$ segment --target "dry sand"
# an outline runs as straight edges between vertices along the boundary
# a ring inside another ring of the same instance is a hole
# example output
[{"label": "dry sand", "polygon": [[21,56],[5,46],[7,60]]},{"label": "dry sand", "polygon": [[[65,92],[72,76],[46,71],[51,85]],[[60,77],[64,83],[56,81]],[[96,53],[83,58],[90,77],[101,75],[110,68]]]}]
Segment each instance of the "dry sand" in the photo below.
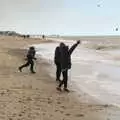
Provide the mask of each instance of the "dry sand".
[{"label": "dry sand", "polygon": [[[78,96],[75,95],[74,92],[67,93],[63,92],[61,93],[57,91],[56,90],[56,83],[54,78],[51,78],[45,68],[50,66],[40,58],[38,59],[36,63],[37,65],[36,69],[37,73],[35,74],[30,74],[28,69],[26,68],[24,69],[22,73],[18,72],[18,66],[24,63],[24,59],[25,51],[19,48],[22,48],[30,44],[38,44],[46,41],[43,41],[39,39],[26,39],[14,37],[0,37],[0,120],[119,120],[120,116],[120,110],[119,108],[108,105],[103,105],[96,102],[90,100],[88,96],[86,94],[82,94]],[[79,102],[77,98],[77,97],[79,97]],[[87,103],[84,101],[88,101]]]}]

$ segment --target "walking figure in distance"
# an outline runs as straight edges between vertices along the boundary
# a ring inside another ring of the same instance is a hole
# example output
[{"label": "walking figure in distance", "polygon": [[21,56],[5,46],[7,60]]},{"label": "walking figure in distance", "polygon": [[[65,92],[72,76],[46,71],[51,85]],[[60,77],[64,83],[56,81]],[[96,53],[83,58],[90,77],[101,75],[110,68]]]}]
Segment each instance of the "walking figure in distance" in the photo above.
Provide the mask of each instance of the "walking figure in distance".
[{"label": "walking figure in distance", "polygon": [[42,39],[45,39],[45,35],[42,35]]},{"label": "walking figure in distance", "polygon": [[[70,49],[63,43],[59,43],[61,44],[57,47],[56,46],[55,52],[54,61],[56,65],[56,81],[59,81],[60,81],[58,88],[57,86],[57,90],[61,91],[61,87],[64,83],[64,90],[68,92],[69,92],[69,91],[67,87],[68,77],[68,70],[71,69],[71,55],[74,50],[78,45],[79,43],[80,45],[80,39],[78,42],[73,45],[72,46]],[[60,80],[60,76],[62,72],[63,78],[63,79],[61,82]]]},{"label": "walking figure in distance", "polygon": [[35,56],[36,52],[34,47],[30,47],[27,54],[26,58],[27,62],[23,65],[19,67],[19,71],[22,72],[22,70],[24,67],[28,67],[30,64],[30,69],[31,73],[35,73],[34,68],[34,60],[36,60]]}]

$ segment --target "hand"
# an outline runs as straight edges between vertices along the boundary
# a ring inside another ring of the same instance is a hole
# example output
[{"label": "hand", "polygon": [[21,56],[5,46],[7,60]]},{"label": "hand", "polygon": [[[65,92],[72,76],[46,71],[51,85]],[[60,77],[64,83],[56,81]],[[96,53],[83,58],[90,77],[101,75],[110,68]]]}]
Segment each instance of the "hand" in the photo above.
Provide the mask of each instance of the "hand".
[{"label": "hand", "polygon": [[27,58],[24,58],[24,60],[27,60]]},{"label": "hand", "polygon": [[82,42],[79,40],[78,39],[77,44],[80,44]]},{"label": "hand", "polygon": [[37,58],[34,58],[34,60],[37,60]]}]

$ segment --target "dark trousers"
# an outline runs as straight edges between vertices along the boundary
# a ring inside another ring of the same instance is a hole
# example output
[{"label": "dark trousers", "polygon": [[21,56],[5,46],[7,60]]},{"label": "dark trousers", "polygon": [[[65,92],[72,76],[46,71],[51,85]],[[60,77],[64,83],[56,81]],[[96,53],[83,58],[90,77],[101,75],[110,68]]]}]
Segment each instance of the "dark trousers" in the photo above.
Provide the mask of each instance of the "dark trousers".
[{"label": "dark trousers", "polygon": [[60,80],[61,70],[61,65],[60,64],[56,64],[56,80]]},{"label": "dark trousers", "polygon": [[26,63],[24,65],[20,66],[20,70],[21,69],[25,67],[28,67],[30,64],[30,71],[33,72],[34,72],[33,68],[34,66],[34,62],[31,58],[30,60],[28,59]]},{"label": "dark trousers", "polygon": [[62,71],[63,79],[60,83],[59,86],[60,88],[64,83],[64,88],[66,89],[67,88],[68,76],[68,70],[64,70],[66,71]]}]

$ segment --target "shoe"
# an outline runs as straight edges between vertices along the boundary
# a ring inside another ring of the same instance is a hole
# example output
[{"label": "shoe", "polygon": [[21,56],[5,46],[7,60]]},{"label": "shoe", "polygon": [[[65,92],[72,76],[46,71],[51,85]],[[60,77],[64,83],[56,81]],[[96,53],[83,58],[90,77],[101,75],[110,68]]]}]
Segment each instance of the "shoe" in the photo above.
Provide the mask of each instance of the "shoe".
[{"label": "shoe", "polygon": [[60,87],[57,87],[56,89],[61,92],[62,91]]},{"label": "shoe", "polygon": [[69,92],[70,92],[69,89],[65,88],[64,87],[64,91]]},{"label": "shoe", "polygon": [[36,72],[35,71],[31,71],[31,73],[35,74]]},{"label": "shoe", "polygon": [[60,79],[56,79],[57,82],[61,82],[61,80]]},{"label": "shoe", "polygon": [[22,71],[21,67],[20,66],[19,68],[18,68],[21,73]]}]

